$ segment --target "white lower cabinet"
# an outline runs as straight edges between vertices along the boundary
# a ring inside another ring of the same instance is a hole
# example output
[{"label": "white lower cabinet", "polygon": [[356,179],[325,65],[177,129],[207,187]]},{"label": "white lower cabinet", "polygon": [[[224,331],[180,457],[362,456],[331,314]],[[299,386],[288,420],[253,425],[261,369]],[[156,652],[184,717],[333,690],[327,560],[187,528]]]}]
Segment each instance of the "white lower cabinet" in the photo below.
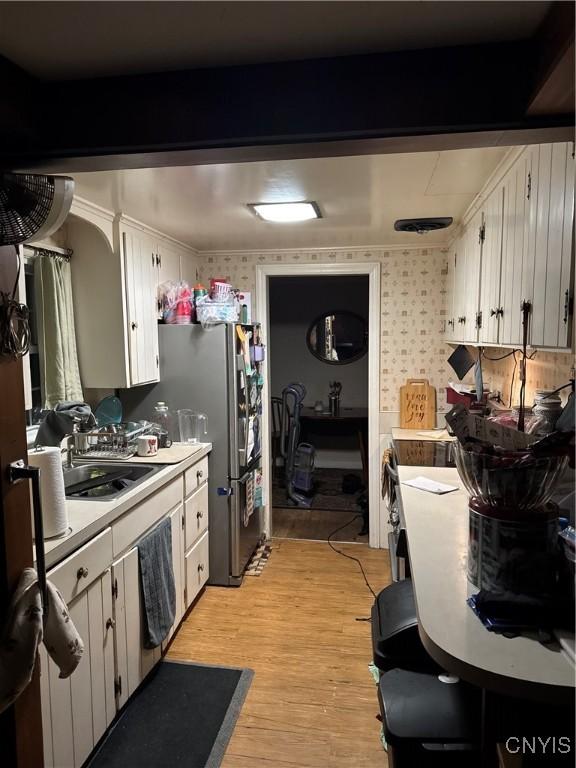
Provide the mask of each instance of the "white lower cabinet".
[{"label": "white lower cabinet", "polygon": [[49,658],[44,647],[40,651],[40,669],[45,765],[57,768],[80,768],[112,720],[115,714],[114,693],[114,665],[110,568],[69,604],[70,615],[85,644],[84,656],[72,676],[64,680],[60,679],[58,667]]},{"label": "white lower cabinet", "polygon": [[[117,714],[162,656],[186,611],[208,579],[208,461],[201,460],[187,470],[189,494],[184,508],[184,472],[171,480],[53,568],[47,575],[67,601],[71,617],[85,645],[84,657],[70,678],[61,680],[56,666],[49,658],[43,645],[39,652],[44,754],[45,768],[80,768]],[[140,539],[166,518],[171,522],[172,554],[176,599],[174,624],[161,646],[153,649],[144,648],[145,629],[138,549]]]},{"label": "white lower cabinet", "polygon": [[114,582],[114,604],[116,663],[116,696],[119,709],[135,691],[161,656],[161,647],[150,649],[144,647],[144,618],[142,608],[138,554],[138,548],[134,547],[125,555],[114,563],[112,567]]},{"label": "white lower cabinet", "polygon": [[186,607],[188,608],[193,602],[208,579],[209,573],[209,557],[208,532],[206,531],[192,547],[186,555]]},{"label": "white lower cabinet", "polygon": [[175,588],[175,618],[174,623],[168,635],[162,644],[162,651],[166,648],[183,617],[185,610],[184,598],[185,584],[184,559],[184,526],[185,520],[183,506],[180,505],[170,513],[172,540],[172,554]]}]

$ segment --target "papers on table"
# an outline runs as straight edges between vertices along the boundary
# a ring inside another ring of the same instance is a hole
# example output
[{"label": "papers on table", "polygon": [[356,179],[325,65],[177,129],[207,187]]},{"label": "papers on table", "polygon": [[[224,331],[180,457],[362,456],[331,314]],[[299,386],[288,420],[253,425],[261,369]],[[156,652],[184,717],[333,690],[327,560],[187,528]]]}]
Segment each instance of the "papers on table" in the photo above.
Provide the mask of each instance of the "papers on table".
[{"label": "papers on table", "polygon": [[437,494],[443,494],[458,490],[458,487],[435,481],[432,480],[423,476],[418,476],[418,477],[402,482],[403,485],[407,485],[421,490]]}]

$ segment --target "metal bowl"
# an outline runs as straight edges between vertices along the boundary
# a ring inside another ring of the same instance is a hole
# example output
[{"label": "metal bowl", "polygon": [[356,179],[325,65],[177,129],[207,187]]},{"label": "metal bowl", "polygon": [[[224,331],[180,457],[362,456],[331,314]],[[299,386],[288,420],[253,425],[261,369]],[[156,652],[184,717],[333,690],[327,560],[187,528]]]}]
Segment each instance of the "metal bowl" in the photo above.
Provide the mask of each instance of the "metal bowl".
[{"label": "metal bowl", "polygon": [[503,456],[480,453],[464,449],[460,444],[456,444],[455,456],[457,469],[461,479],[470,496],[489,506],[521,510],[531,510],[543,507],[552,497],[556,485],[568,463],[567,456],[554,456],[542,458],[536,458],[525,452],[511,452]]}]

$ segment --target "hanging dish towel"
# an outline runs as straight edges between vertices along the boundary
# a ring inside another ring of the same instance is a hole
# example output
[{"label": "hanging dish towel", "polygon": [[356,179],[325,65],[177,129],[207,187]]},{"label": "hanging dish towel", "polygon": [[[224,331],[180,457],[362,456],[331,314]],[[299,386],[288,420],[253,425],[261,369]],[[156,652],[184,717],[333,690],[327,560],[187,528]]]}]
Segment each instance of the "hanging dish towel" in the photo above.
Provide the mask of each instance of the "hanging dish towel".
[{"label": "hanging dish towel", "polygon": [[145,624],[145,634],[144,645],[148,648],[157,647],[164,640],[173,624],[175,616],[175,587],[172,556],[172,536],[170,519],[166,519],[159,525],[138,544],[139,562],[143,595]]},{"label": "hanging dish towel", "polygon": [[67,607],[58,590],[48,581],[48,616],[43,633],[43,613],[41,597],[35,569],[27,568],[23,572],[11,602],[6,623],[0,639],[0,713],[9,707],[18,697],[31,681],[36,661],[38,646],[43,639],[48,652],[60,670],[60,678],[65,678],[71,675],[80,662],[84,649],[84,645],[69,615]]}]

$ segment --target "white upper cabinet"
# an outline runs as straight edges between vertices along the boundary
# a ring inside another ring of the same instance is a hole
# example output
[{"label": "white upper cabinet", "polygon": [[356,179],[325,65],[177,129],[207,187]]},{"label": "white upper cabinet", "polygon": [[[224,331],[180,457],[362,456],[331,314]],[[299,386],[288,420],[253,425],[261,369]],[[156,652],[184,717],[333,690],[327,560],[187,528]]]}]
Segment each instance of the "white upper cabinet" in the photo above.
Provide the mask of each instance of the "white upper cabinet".
[{"label": "white upper cabinet", "polygon": [[524,270],[528,268],[528,244],[529,240],[528,225],[532,198],[532,165],[533,153],[527,148],[504,177],[504,203],[503,212],[501,286],[500,290],[502,313],[499,319],[499,343],[520,345],[522,341],[522,317],[521,304],[525,297],[522,277]]},{"label": "white upper cabinet", "polygon": [[478,342],[485,344],[499,344],[499,321],[503,311],[500,299],[502,232],[503,208],[503,187],[499,184],[488,197],[483,208],[484,214],[484,222],[481,264],[480,293],[480,300],[479,304],[481,315]]},{"label": "white upper cabinet", "polygon": [[[532,176],[532,195],[536,195],[536,215],[532,222],[535,227],[534,240],[534,271],[532,295],[532,313],[529,341],[533,346],[552,347],[567,347],[571,341],[569,332],[571,311],[573,271],[574,164],[574,145],[570,143],[557,143],[539,146],[537,175]],[[531,282],[528,274],[528,291]]]},{"label": "white upper cabinet", "polygon": [[[527,341],[530,346],[560,349],[570,347],[571,337],[574,268],[573,233],[574,205],[574,160],[572,143],[557,143],[525,147],[487,197],[483,205],[466,225],[457,244],[454,279],[451,283],[453,295],[447,299],[455,319],[455,330],[447,326],[446,340],[489,345],[521,346],[523,339],[523,304],[529,304]],[[471,321],[475,303],[479,304],[479,329],[477,333]],[[478,241],[479,221],[484,241]]]},{"label": "white upper cabinet", "polygon": [[456,331],[459,340],[468,343],[476,343],[478,336],[479,297],[481,273],[481,264],[483,244],[483,212],[479,211],[471,220],[462,239],[462,251],[461,266],[459,270],[462,274],[459,284],[461,295],[460,311],[456,319]]},{"label": "white upper cabinet", "polygon": [[123,226],[121,232],[122,254],[124,258],[130,377],[130,386],[159,381],[158,337],[156,311],[157,268],[156,260],[157,256],[153,241],[147,234],[132,227]]},{"label": "white upper cabinet", "polygon": [[[196,258],[195,251],[127,217],[107,215],[100,208],[96,212],[104,223],[90,221],[91,205],[85,202],[67,219],[68,241],[75,254],[71,263],[78,352],[82,383],[85,388],[125,388],[159,381],[158,337],[157,329],[158,307],[158,285],[168,280],[186,279]],[[182,265],[186,265],[186,275],[182,269]]]},{"label": "white upper cabinet", "polygon": [[461,237],[453,242],[448,257],[446,287],[447,292],[446,303],[446,313],[445,340],[449,342],[456,341],[455,324],[455,290],[456,268],[457,255],[460,249]]}]

